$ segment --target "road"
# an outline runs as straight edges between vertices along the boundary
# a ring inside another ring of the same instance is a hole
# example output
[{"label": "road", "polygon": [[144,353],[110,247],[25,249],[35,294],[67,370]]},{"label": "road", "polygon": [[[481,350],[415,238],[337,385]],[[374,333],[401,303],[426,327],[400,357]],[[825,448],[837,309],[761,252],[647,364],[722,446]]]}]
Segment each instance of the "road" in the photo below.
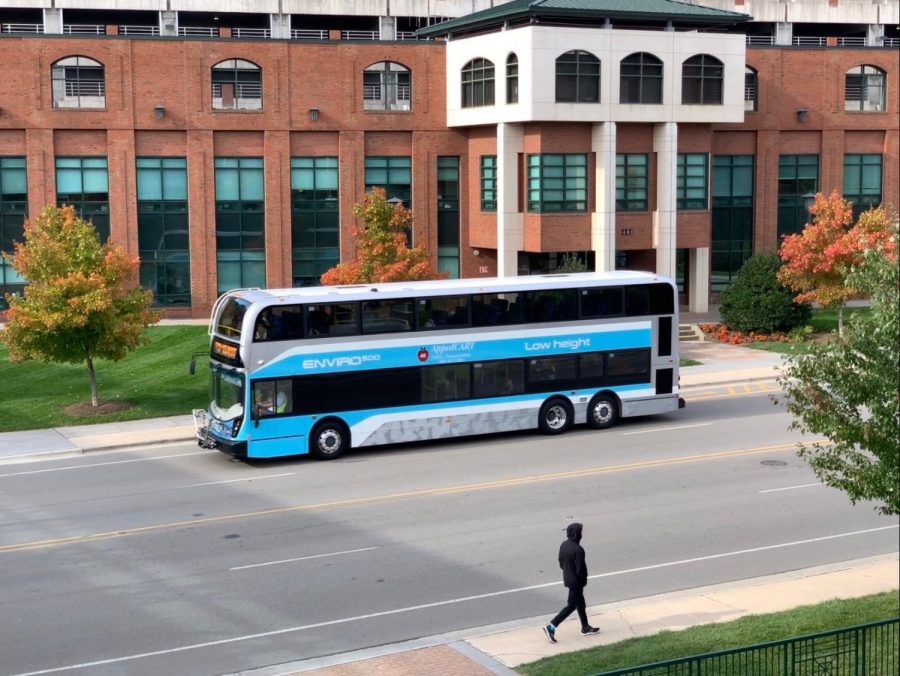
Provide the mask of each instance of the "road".
[{"label": "road", "polygon": [[558,438],[526,433],[355,452],[333,463],[298,460],[246,464],[185,444],[99,453],[73,458],[0,466],[0,608],[0,675],[48,673],[111,674],[218,674],[331,654],[499,622],[555,613],[565,600],[555,556],[568,522],[583,521],[591,580],[585,594],[591,605],[897,551],[897,518],[879,516],[868,503],[852,507],[843,494],[820,485],[794,452],[799,435],[788,430],[789,416],[771,403],[763,385],[708,388],[685,393],[689,407],[675,414],[626,422],[607,432],[578,429]]}]

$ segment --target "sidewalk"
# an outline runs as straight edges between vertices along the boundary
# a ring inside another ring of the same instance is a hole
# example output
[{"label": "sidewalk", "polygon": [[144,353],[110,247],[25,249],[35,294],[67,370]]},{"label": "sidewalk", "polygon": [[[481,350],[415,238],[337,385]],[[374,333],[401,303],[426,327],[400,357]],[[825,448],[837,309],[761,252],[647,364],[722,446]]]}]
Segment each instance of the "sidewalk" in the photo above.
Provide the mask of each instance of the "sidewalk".
[{"label": "sidewalk", "polygon": [[900,581],[900,562],[896,553],[833,564],[779,574],[589,607],[588,612],[591,624],[602,630],[598,636],[581,637],[577,620],[569,620],[557,630],[558,644],[550,644],[539,629],[552,612],[547,615],[355,652],[241,672],[241,676],[278,676],[302,673],[306,676],[360,676],[374,674],[397,676],[477,676],[495,674],[510,676],[518,665],[546,657],[654,634],[664,630],[677,630],[696,625],[730,621],[747,615],[776,612],[837,598],[853,598],[897,589]]}]

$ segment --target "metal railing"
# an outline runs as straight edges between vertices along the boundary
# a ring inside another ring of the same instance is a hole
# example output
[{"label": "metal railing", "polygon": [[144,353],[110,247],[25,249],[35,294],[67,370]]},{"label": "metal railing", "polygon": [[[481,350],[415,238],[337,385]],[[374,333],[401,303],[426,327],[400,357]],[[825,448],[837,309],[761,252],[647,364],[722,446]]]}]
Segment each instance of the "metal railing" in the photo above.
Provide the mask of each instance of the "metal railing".
[{"label": "metal railing", "polygon": [[271,30],[266,28],[234,28],[232,31],[232,36],[238,38],[271,38]]},{"label": "metal railing", "polygon": [[291,39],[325,40],[327,40],[329,35],[329,30],[307,29],[291,29]]},{"label": "metal railing", "polygon": [[120,35],[148,35],[152,36],[156,35],[160,35],[160,31],[159,26],[137,26],[121,25],[118,30]]},{"label": "metal railing", "polygon": [[201,37],[218,37],[218,28],[212,27],[180,27],[178,29],[178,35],[182,36]]},{"label": "metal railing", "polygon": [[25,33],[40,34],[44,32],[42,24],[5,23],[0,25],[0,32],[7,33]]},{"label": "metal railing", "polygon": [[80,24],[68,24],[63,26],[63,33],[66,34],[93,35],[102,35],[106,33],[106,29],[104,25]]},{"label": "metal railing", "polygon": [[769,46],[775,44],[775,40],[774,36],[767,36],[748,35],[746,38],[746,44],[752,46]]},{"label": "metal railing", "polygon": [[341,30],[341,40],[379,40],[379,31],[347,30]]},{"label": "metal railing", "polygon": [[885,37],[882,42],[883,47],[891,47],[893,48],[900,47],[900,38],[891,38]]},{"label": "metal railing", "polygon": [[842,629],[683,658],[601,673],[594,676],[739,676],[754,674],[761,676],[791,676],[803,674],[809,676],[898,676],[900,651],[898,632],[900,617]]},{"label": "metal railing", "polygon": [[105,96],[105,82],[101,80],[65,80],[65,95],[68,97],[101,97]]}]

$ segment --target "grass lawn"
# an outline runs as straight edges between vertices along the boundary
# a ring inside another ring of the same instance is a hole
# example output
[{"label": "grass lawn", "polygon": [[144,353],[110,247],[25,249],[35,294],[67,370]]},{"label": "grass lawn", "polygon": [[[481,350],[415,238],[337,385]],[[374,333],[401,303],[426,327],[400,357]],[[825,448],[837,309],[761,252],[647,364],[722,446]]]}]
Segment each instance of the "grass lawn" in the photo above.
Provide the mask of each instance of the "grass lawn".
[{"label": "grass lawn", "polygon": [[[900,599],[895,591],[855,599],[835,600],[778,613],[750,616],[726,623],[702,625],[675,632],[668,630],[652,636],[631,639],[610,645],[597,647],[544,659],[517,667],[516,672],[530,676],[574,676],[626,668],[655,662],[817,633],[897,617],[900,612]],[[896,655],[885,663],[896,664]],[[897,644],[894,640],[893,649],[897,651]]]},{"label": "grass lawn", "polygon": [[204,406],[207,398],[208,378],[205,358],[198,358],[196,376],[189,376],[188,363],[193,352],[208,354],[209,339],[205,325],[169,325],[147,328],[146,335],[152,341],[118,362],[103,360],[94,361],[100,401],[119,400],[129,402],[132,406],[129,410],[97,416],[68,416],[62,411],[67,405],[90,400],[90,395],[86,366],[82,364],[63,364],[34,361],[10,364],[6,347],[0,344],[0,379],[4,392],[0,399],[0,432],[108,422],[174,415],[190,414],[192,408]]}]

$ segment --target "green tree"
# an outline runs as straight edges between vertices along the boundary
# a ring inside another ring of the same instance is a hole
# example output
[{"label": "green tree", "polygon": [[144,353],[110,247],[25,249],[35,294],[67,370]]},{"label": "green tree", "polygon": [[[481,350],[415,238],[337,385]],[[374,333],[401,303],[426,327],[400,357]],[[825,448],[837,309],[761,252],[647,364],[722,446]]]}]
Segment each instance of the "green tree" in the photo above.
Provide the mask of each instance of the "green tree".
[{"label": "green tree", "polygon": [[24,243],[17,243],[13,255],[4,254],[15,270],[27,280],[23,296],[7,296],[10,305],[5,329],[0,334],[0,339],[8,348],[10,361],[16,362],[33,359],[86,365],[92,406],[99,406],[94,359],[121,360],[129,351],[146,342],[141,333],[145,327],[158,321],[160,314],[150,309],[153,294],[134,283],[139,260],[127,256],[123,250],[108,243],[101,245],[93,225],[76,216],[73,207],[47,206],[40,215],[24,224]]},{"label": "green tree", "polygon": [[785,394],[787,407],[794,418],[791,428],[802,432],[823,435],[828,441],[802,444],[798,455],[807,461],[821,482],[845,492],[852,503],[862,500],[876,500],[878,511],[887,514],[900,514],[898,455],[900,451],[900,287],[897,260],[897,224],[895,220],[891,226],[891,236],[866,249],[847,277],[849,285],[871,296],[871,314],[852,314],[843,333],[835,343],[811,346],[809,350],[788,356],[779,379]]},{"label": "green tree", "polygon": [[573,273],[586,272],[588,269],[587,265],[579,254],[574,252],[566,252],[561,258],[557,267],[554,272],[563,273]]},{"label": "green tree", "polygon": [[357,249],[356,260],[339,264],[323,273],[320,279],[322,284],[331,285],[439,279],[447,275],[431,266],[428,252],[420,246],[407,247],[406,234],[412,223],[412,213],[401,204],[388,202],[383,188],[374,188],[364,196],[363,202],[353,205],[353,214],[363,220],[363,226],[354,226],[352,233]]},{"label": "green tree", "polygon": [[781,284],[776,277],[783,263],[775,253],[761,253],[752,256],[744,262],[731,284],[721,295],[719,308],[722,321],[729,329],[745,332],[771,333],[777,331],[788,331],[806,322],[811,316],[810,305],[795,302],[792,291]]}]

